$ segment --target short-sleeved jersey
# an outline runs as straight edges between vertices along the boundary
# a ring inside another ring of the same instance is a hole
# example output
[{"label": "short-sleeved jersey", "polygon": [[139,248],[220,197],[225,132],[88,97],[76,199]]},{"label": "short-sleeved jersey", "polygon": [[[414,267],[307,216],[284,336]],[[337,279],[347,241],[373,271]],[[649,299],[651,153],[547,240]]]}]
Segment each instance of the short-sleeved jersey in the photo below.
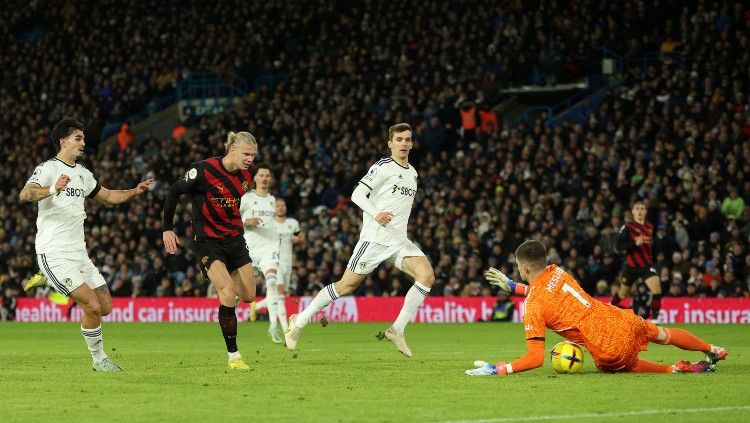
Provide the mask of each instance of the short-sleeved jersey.
[{"label": "short-sleeved jersey", "polygon": [[551,329],[567,339],[585,345],[595,359],[617,351],[633,343],[631,327],[636,316],[630,311],[621,309],[594,299],[586,293],[572,276],[556,265],[550,265],[530,283],[530,291],[525,302],[523,318],[526,339],[545,337],[546,328]]},{"label": "short-sleeved jersey", "polygon": [[190,193],[193,210],[193,232],[197,238],[225,239],[242,236],[243,228],[240,212],[240,201],[242,196],[251,189],[253,178],[250,170],[241,170],[234,172],[229,172],[224,166],[220,157],[214,157],[203,161],[194,163],[181,180],[176,183],[179,193],[186,192]]},{"label": "short-sleeved jersey", "polygon": [[[653,266],[652,246],[653,232],[653,225],[647,221],[642,225],[634,221],[632,221],[622,226],[617,236],[617,246],[618,250],[626,254],[625,262],[627,267],[641,269],[647,269]],[[635,240],[638,236],[643,237],[644,242],[640,245],[636,245]]]},{"label": "short-sleeved jersey", "polygon": [[248,248],[255,254],[278,252],[279,246],[279,239],[274,218],[275,214],[275,197],[270,194],[264,196],[258,195],[255,191],[250,191],[243,195],[241,200],[240,211],[243,222],[251,217],[259,218],[262,222],[258,227],[244,227],[244,235]]},{"label": "short-sleeved jersey", "polygon": [[300,233],[301,229],[298,221],[293,218],[286,218],[281,222],[274,220],[276,226],[276,230],[280,240],[279,253],[280,251],[280,264],[289,267],[291,267],[293,259],[293,253],[292,236]]},{"label": "short-sleeved jersey", "polygon": [[369,171],[359,182],[371,190],[370,199],[379,211],[385,211],[393,213],[392,219],[386,227],[381,226],[374,218],[367,213],[363,213],[363,225],[360,235],[360,240],[374,242],[383,245],[393,245],[402,243],[407,240],[407,226],[417,191],[418,173],[411,165],[404,167],[391,158],[383,158],[370,167]]},{"label": "short-sleeved jersey", "polygon": [[37,166],[26,184],[35,184],[41,186],[48,186],[55,185],[60,176],[64,174],[69,177],[70,181],[65,188],[56,195],[48,197],[38,202],[37,231],[35,246],[37,254],[44,254],[55,252],[85,251],[84,228],[84,221],[86,217],[84,206],[84,198],[93,198],[99,192],[100,187],[92,173],[82,165],[76,164],[72,166],[57,158],[54,158]]}]

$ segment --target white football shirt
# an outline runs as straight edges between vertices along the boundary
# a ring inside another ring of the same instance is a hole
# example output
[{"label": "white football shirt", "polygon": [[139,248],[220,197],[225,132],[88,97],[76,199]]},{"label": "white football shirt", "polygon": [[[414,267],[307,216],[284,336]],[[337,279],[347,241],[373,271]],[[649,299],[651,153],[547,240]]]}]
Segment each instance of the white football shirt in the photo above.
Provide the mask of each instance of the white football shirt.
[{"label": "white football shirt", "polygon": [[40,186],[48,186],[55,185],[60,176],[64,174],[71,178],[67,186],[56,195],[48,197],[38,202],[37,231],[35,242],[36,254],[45,254],[62,252],[85,251],[86,247],[84,237],[84,221],[86,217],[84,206],[85,199],[94,197],[98,192],[100,187],[92,173],[82,165],[78,164],[71,166],[59,159],[55,158],[38,165],[26,184],[36,184]]},{"label": "white football shirt", "polygon": [[279,249],[280,253],[280,264],[286,265],[288,267],[292,267],[293,257],[293,247],[291,237],[300,232],[300,226],[298,221],[293,218],[287,218],[282,222],[274,220],[280,241],[280,245]]},{"label": "white football shirt", "polygon": [[[274,218],[275,214],[275,197],[269,194],[264,196],[259,195],[251,190],[244,194],[241,199],[240,210],[244,228],[244,237],[248,247],[253,254],[273,253],[278,251],[279,245],[279,238],[277,232]],[[244,226],[244,222],[248,219],[253,217],[258,218],[263,222],[259,226],[253,227]]]},{"label": "white football shirt", "polygon": [[371,190],[369,198],[379,211],[385,211],[393,213],[393,217],[386,227],[381,226],[373,217],[363,212],[363,225],[360,235],[360,240],[375,242],[382,245],[394,245],[399,244],[407,240],[407,226],[413,204],[416,196],[418,175],[417,171],[410,165],[403,167],[389,157],[380,160],[370,167],[369,171],[359,182]]}]

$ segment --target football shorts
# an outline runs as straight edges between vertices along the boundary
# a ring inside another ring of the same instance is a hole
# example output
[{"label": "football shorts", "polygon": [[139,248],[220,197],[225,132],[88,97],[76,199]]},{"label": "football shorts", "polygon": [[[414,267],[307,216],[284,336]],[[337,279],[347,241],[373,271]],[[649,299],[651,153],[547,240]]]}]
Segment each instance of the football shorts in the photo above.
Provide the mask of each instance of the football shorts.
[{"label": "football shorts", "polygon": [[347,268],[353,272],[362,275],[369,274],[383,262],[387,260],[393,263],[398,269],[402,270],[403,259],[409,257],[417,257],[426,255],[412,242],[407,240],[400,244],[392,245],[383,245],[375,242],[359,240],[354,248],[353,253],[348,263]]},{"label": "football shorts", "polygon": [[70,296],[70,293],[84,283],[93,289],[106,285],[106,281],[88,256],[86,251],[81,251],[60,253],[40,254],[37,255],[37,260],[40,270],[47,278],[54,289],[65,296]]}]

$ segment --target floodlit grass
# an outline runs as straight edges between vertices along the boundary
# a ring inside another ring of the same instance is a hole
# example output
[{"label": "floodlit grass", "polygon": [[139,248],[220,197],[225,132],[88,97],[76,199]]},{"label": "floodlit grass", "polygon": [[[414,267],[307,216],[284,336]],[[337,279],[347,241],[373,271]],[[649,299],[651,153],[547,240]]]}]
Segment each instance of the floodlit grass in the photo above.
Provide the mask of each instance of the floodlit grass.
[{"label": "floodlit grass", "polygon": [[[296,353],[269,342],[266,323],[240,323],[238,344],[252,371],[239,372],[226,369],[226,354],[218,324],[103,324],[106,352],[127,371],[116,374],[94,373],[78,324],[0,324],[0,422],[26,421],[221,421],[358,422],[371,421],[408,422],[550,420],[622,420],[739,421],[750,415],[750,327],[738,325],[680,325],[705,339],[730,349],[729,360],[719,363],[717,373],[681,375],[599,374],[588,355],[581,374],[556,375],[549,365],[528,373],[501,377],[470,378],[463,374],[476,358],[491,361],[515,359],[525,352],[522,328],[517,324],[410,325],[406,334],[415,358],[402,357],[388,341],[377,341],[374,335],[388,324],[333,324],[325,329],[313,324],[306,327]],[[641,357],[670,364],[680,359],[699,360],[702,355],[668,346],[653,345]],[[548,333],[547,350],[558,341],[558,336]]]}]

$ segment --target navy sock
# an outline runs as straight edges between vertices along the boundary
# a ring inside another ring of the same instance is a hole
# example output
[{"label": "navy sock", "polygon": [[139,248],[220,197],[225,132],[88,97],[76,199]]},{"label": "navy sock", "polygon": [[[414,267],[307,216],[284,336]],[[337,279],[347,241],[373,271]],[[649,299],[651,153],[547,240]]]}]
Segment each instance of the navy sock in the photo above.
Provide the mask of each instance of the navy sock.
[{"label": "navy sock", "polygon": [[228,352],[232,353],[238,350],[236,341],[237,333],[237,318],[234,307],[228,307],[220,304],[218,316],[219,316],[219,322]]}]

